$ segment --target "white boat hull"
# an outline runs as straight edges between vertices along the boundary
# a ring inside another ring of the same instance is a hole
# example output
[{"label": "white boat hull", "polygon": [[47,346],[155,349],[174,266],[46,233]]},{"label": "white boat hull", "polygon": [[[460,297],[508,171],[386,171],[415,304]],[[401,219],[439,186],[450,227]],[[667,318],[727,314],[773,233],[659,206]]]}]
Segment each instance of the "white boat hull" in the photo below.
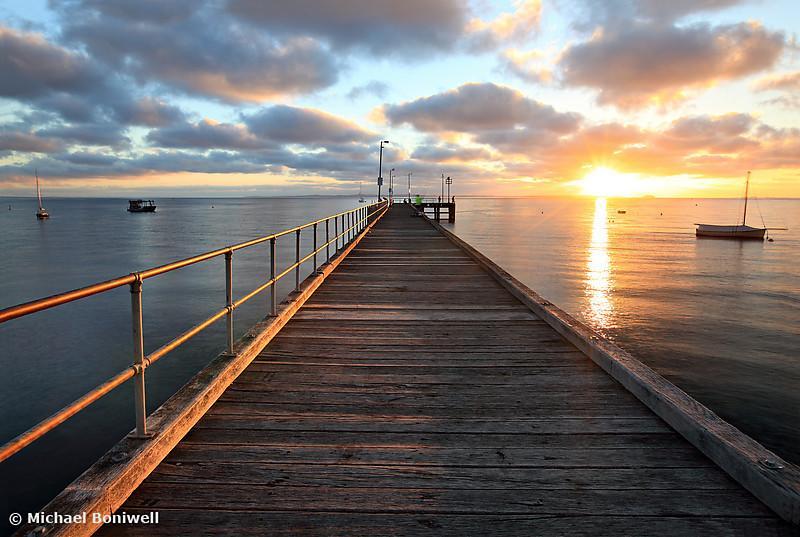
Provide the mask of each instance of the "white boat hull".
[{"label": "white boat hull", "polygon": [[766,232],[766,228],[756,228],[745,225],[735,225],[731,226],[703,224],[697,224],[696,235],[698,237],[733,239],[746,239],[763,240]]}]

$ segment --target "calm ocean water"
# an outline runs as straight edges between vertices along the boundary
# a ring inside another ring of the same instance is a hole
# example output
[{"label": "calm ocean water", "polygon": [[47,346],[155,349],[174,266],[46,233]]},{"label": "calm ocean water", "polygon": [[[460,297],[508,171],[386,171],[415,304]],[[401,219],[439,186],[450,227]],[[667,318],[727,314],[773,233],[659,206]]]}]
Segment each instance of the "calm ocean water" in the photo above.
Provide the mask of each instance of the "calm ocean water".
[{"label": "calm ocean water", "polygon": [[[739,218],[739,200],[581,199],[465,199],[460,198],[456,232],[539,293],[607,335],[746,432],[791,461],[800,462],[800,204],[800,200],[762,200],[751,211],[750,223],[759,222],[759,209],[770,226],[789,227],[789,231],[774,231],[774,243],[696,240],[692,222],[733,223]],[[125,199],[51,199],[45,203],[53,218],[43,223],[34,219],[35,199],[0,199],[0,308],[70,289],[279,230],[358,205],[355,198],[233,199],[163,199],[156,214],[127,214]],[[0,326],[0,442],[6,441],[127,366],[131,362],[130,301],[127,287]],[[31,511],[40,507],[133,427],[132,392],[122,387],[1,466],[0,496],[3,523],[9,511]],[[144,288],[145,351],[153,350],[224,305],[224,266],[222,258],[147,281]],[[148,406],[153,410],[224,346],[224,323],[219,323],[148,370]],[[268,271],[267,245],[234,255],[234,285],[237,297],[255,287]],[[264,314],[267,296],[255,298],[237,313],[237,336]],[[293,240],[279,241],[279,269],[293,256]]]}]

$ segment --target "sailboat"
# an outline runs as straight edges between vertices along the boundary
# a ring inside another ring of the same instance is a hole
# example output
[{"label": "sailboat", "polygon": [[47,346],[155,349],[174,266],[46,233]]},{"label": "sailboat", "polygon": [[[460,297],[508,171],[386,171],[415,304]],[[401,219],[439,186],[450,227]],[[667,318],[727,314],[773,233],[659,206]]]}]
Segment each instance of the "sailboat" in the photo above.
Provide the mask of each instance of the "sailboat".
[{"label": "sailboat", "polygon": [[39,183],[38,174],[38,170],[35,170],[36,181],[36,185],[38,204],[38,210],[36,214],[37,219],[41,220],[49,218],[49,214],[46,209],[42,205],[42,198]]},{"label": "sailboat", "polygon": [[359,202],[361,203],[365,203],[366,201],[366,200],[363,195],[362,190],[362,183],[360,180],[359,185]]},{"label": "sailboat", "polygon": [[746,177],[746,184],[744,200],[744,207],[742,221],[741,225],[725,225],[697,224],[696,235],[698,237],[736,239],[748,239],[763,240],[766,232],[768,228],[757,228],[746,225],[747,207],[751,172],[748,171]]}]

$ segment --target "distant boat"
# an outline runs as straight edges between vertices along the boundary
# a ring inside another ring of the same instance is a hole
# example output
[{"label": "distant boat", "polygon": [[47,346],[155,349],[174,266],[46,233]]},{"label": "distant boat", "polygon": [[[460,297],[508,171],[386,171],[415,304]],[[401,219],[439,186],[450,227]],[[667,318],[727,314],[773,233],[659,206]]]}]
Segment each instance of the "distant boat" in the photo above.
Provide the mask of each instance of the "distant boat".
[{"label": "distant boat", "polygon": [[746,177],[746,186],[744,200],[744,207],[742,221],[741,225],[725,225],[697,224],[696,235],[698,237],[733,239],[748,239],[763,240],[766,232],[768,228],[757,228],[746,225],[747,207],[751,172],[748,171]]},{"label": "distant boat", "polygon": [[627,211],[625,210],[618,210],[617,213],[620,214],[626,214]]},{"label": "distant boat", "polygon": [[362,190],[362,183],[360,180],[359,185],[359,202],[362,203],[366,203],[366,200],[363,195]]},{"label": "distant boat", "polygon": [[140,200],[129,200],[128,212],[136,213],[155,212],[156,210],[156,206],[153,200]]},{"label": "distant boat", "polygon": [[49,218],[49,214],[46,209],[42,205],[42,198],[39,183],[38,174],[38,170],[35,170],[36,181],[36,185],[38,204],[38,209],[36,213],[37,219],[42,220]]}]

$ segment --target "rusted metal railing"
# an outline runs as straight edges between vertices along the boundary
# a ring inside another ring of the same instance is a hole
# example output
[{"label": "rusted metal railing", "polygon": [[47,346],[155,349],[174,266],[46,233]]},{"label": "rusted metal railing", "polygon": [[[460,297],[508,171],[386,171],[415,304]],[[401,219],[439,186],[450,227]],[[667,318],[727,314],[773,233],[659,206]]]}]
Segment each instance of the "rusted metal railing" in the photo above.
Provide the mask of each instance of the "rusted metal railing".
[{"label": "rusted metal railing", "polygon": [[[331,260],[330,245],[335,244],[334,255],[363,231],[377,214],[387,209],[388,201],[381,202],[352,209],[270,235],[258,238],[103,282],[0,310],[0,324],[8,321],[128,285],[131,293],[133,364],[12,440],[0,447],[0,462],[10,457],[130,379],[134,379],[136,428],[133,437],[148,437],[147,423],[145,370],[158,360],[222,318],[227,317],[226,352],[234,355],[234,311],[243,304],[266,289],[271,289],[267,309],[271,317],[278,314],[276,285],[279,280],[295,271],[294,291],[300,290],[300,266],[312,259],[314,273],[318,270],[317,256],[324,248],[326,263]],[[209,317],[149,354],[145,356],[142,318],[142,289],[145,280],[169,272],[219,257],[225,258],[226,306]],[[233,255],[235,251],[258,245],[269,241],[270,256],[269,265],[269,279],[254,290],[237,300],[233,299]],[[279,237],[295,234],[295,262],[276,275],[276,243]],[[314,231],[313,250],[301,258],[300,247],[301,232],[310,228]],[[324,244],[317,246],[317,227],[321,222],[325,223],[326,236]],[[335,226],[334,237],[329,232],[331,218]],[[341,233],[337,224],[341,218],[342,224]],[[345,228],[345,219],[349,227]]]}]

